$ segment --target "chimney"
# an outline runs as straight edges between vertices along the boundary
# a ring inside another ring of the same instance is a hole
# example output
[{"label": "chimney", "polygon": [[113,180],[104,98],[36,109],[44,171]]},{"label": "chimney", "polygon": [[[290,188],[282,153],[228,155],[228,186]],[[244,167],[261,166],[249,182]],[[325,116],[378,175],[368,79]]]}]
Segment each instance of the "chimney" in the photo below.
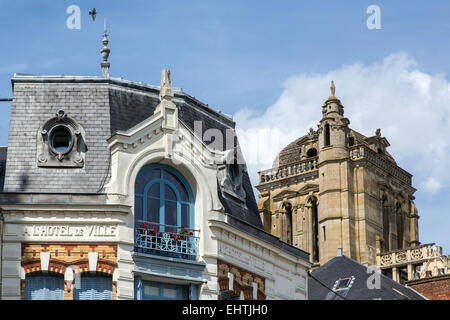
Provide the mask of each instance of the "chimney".
[{"label": "chimney", "polygon": [[338,256],[343,256],[342,249],[343,248],[338,248]]}]

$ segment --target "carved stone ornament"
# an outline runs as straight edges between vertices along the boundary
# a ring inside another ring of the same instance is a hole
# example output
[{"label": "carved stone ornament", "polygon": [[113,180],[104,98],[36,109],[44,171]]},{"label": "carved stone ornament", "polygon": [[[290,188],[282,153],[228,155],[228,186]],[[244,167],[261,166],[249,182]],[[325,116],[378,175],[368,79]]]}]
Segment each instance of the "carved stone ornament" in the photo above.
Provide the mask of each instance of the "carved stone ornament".
[{"label": "carved stone ornament", "polygon": [[39,128],[37,135],[37,163],[38,167],[73,167],[78,168],[84,166],[85,155],[87,147],[84,141],[84,130],[75,120],[68,116],[64,110],[60,109],[53,118],[49,119],[44,125]]},{"label": "carved stone ornament", "polygon": [[236,149],[226,150],[224,157],[222,165],[219,165],[218,172],[218,178],[221,190],[226,194],[233,197],[241,202],[245,203],[246,194],[244,190],[243,183],[243,175],[246,170],[245,165],[238,160],[243,158],[238,156],[238,151],[234,150]]},{"label": "carved stone ornament", "polygon": [[391,255],[387,254],[389,255],[385,255],[381,256],[381,261],[382,265],[388,265],[392,264],[392,259]]}]

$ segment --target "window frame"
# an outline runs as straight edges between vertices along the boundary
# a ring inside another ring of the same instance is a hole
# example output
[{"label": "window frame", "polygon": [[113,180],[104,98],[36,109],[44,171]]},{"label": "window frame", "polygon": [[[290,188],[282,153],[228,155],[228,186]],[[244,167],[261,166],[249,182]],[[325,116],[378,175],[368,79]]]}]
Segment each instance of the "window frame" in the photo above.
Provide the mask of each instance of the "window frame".
[{"label": "window frame", "polygon": [[[350,289],[354,281],[354,276],[350,276],[349,277],[345,277],[339,278],[335,283],[335,287],[334,285],[333,291],[347,290]],[[346,280],[348,281],[346,286],[340,286],[340,282]]]},{"label": "window frame", "polygon": [[27,274],[25,278],[25,300],[64,300],[64,276],[59,274],[49,273],[34,273],[30,274]]},{"label": "window frame", "polygon": [[[78,278],[81,283],[78,285],[74,282],[73,296],[73,300],[113,300],[113,285],[112,276],[102,274],[94,273],[84,273]],[[97,286],[102,286],[107,287],[107,291],[106,295],[104,291],[99,291]],[[92,282],[97,282],[93,287]],[[101,299],[97,298],[101,295]],[[108,286],[111,284],[111,287]],[[76,287],[79,286],[79,288]]]},{"label": "window frame", "polygon": [[[189,300],[189,287],[188,285],[184,285],[172,283],[166,283],[155,281],[143,280],[142,283],[142,300]],[[164,286],[168,286],[166,285],[175,286],[177,290],[177,297],[175,298],[165,297],[163,294],[164,290]],[[151,295],[145,294],[145,288],[146,284],[151,284],[149,283],[157,285],[154,287],[158,287],[158,296]],[[187,291],[185,292],[187,299],[184,299],[183,294],[183,289]]]},{"label": "window frame", "polygon": [[[153,164],[149,164],[142,167],[136,177],[136,182],[139,177],[147,171],[156,170],[160,170],[159,178],[145,181],[145,186],[142,193],[136,193],[136,185],[135,188],[135,202],[137,197],[142,198],[142,220],[161,225],[160,231],[165,231],[164,225],[165,224],[165,202],[168,201],[177,204],[177,219],[176,226],[180,227],[183,226],[187,228],[194,228],[195,219],[194,214],[194,195],[188,181],[175,169],[167,165]],[[147,216],[148,212],[147,207],[148,199],[152,199],[159,200],[159,221],[149,221]],[[164,172],[168,172],[178,178],[183,186],[187,193],[188,201],[183,201],[176,185],[164,177]],[[187,221],[188,225],[182,225],[182,205],[187,205],[189,208],[189,221]],[[149,196],[147,194],[151,187],[158,182],[160,191],[159,197]],[[165,198],[165,188],[166,184],[176,195],[176,200],[168,199]]]}]

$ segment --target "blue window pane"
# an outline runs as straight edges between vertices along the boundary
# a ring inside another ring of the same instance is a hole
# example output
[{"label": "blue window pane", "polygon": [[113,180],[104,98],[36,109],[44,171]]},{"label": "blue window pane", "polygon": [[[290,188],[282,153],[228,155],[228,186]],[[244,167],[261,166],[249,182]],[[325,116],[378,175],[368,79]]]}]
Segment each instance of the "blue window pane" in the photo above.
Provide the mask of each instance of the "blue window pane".
[{"label": "blue window pane", "polygon": [[177,186],[177,188],[179,192],[181,201],[184,201],[188,202],[189,201],[188,194],[183,184],[181,184]]},{"label": "blue window pane", "polygon": [[139,173],[135,183],[135,193],[138,194],[142,194],[145,187],[148,183],[152,181],[161,177],[161,170],[159,169],[145,170],[145,169]]},{"label": "blue window pane", "polygon": [[166,284],[165,283],[162,287],[162,294],[164,298],[173,299],[177,299],[178,297],[178,289],[176,285]]},{"label": "blue window pane", "polygon": [[150,196],[159,198],[160,196],[160,184],[158,183],[154,183],[149,189],[147,195]]},{"label": "blue window pane", "polygon": [[28,275],[26,278],[25,288],[26,292],[26,300],[64,300],[64,277],[56,275]]},{"label": "blue window pane", "polygon": [[[141,221],[141,220],[150,222],[150,227],[156,224],[161,223],[168,225],[191,227],[190,222],[192,218],[189,209],[189,203],[194,199],[189,199],[188,186],[183,184],[183,179],[170,171],[175,169],[167,169],[162,165],[148,165],[141,170],[136,179],[135,188],[135,219]],[[156,226],[163,231],[165,228]],[[146,194],[142,193],[147,189]],[[176,228],[172,228],[174,233]]]},{"label": "blue window pane", "polygon": [[190,226],[189,206],[189,205],[186,204],[182,204],[181,207],[181,226],[192,227],[194,226]]},{"label": "blue window pane", "polygon": [[145,296],[149,296],[158,297],[160,294],[160,286],[158,283],[150,282],[146,282],[144,285],[144,294]]},{"label": "blue window pane", "polygon": [[174,185],[175,185],[180,195],[181,201],[189,201],[188,196],[188,194],[185,188],[183,183],[174,175],[170,172],[168,171],[164,171],[164,179],[168,180],[170,182]]},{"label": "blue window pane", "polygon": [[164,198],[167,200],[171,200],[176,201],[177,199],[175,192],[173,191],[171,187],[170,188],[167,184],[165,185]]},{"label": "blue window pane", "polygon": [[[168,225],[177,225],[177,203],[175,202],[169,201],[165,201],[165,224]],[[172,230],[169,232],[174,232],[177,230]]]},{"label": "blue window pane", "polygon": [[146,221],[148,221],[158,223],[160,222],[160,200],[158,199],[147,198],[147,217]]},{"label": "blue window pane", "polygon": [[77,288],[76,284],[74,284],[74,300],[112,300],[112,278],[107,276],[87,275],[82,275],[81,278],[80,288]]},{"label": "blue window pane", "polygon": [[181,286],[183,287],[179,288],[180,296],[179,296],[181,300],[189,300],[189,287],[187,286]]},{"label": "blue window pane", "polygon": [[161,283],[148,281],[144,281],[142,291],[142,300],[189,300],[189,287],[184,285],[171,284],[165,283]]},{"label": "blue window pane", "polygon": [[170,172],[166,170],[164,170],[163,176],[163,180],[164,179],[170,182],[175,185],[179,184],[180,182],[180,180],[174,175]]},{"label": "blue window pane", "polygon": [[145,178],[141,175],[139,175],[136,180],[135,183],[135,194],[142,194],[146,184],[146,182]]},{"label": "blue window pane", "polygon": [[135,196],[135,205],[134,209],[135,213],[135,219],[138,220],[143,220],[143,197],[139,196]]}]

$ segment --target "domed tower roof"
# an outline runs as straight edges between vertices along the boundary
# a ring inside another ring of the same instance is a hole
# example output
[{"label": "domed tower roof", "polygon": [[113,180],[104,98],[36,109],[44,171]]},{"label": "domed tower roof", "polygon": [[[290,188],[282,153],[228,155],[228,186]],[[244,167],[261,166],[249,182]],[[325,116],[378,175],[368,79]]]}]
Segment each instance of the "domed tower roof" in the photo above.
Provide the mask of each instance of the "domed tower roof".
[{"label": "domed tower roof", "polygon": [[318,134],[311,127],[309,133],[297,139],[290,143],[285,147],[281,150],[275,159],[272,166],[275,167],[281,166],[296,162],[300,160],[306,156],[307,152],[314,148],[317,152],[317,147],[315,148],[311,145],[318,141]]}]

